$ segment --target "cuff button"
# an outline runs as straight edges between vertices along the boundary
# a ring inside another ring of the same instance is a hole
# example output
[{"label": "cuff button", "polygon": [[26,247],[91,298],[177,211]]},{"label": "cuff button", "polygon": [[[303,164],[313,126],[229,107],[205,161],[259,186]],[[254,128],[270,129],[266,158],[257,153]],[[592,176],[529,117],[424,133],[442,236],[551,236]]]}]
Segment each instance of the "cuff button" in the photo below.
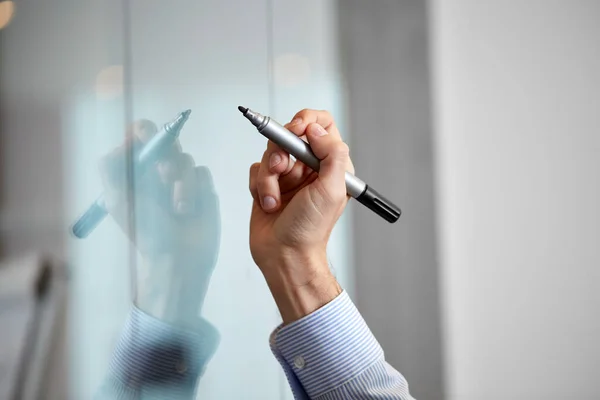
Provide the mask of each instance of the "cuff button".
[{"label": "cuff button", "polygon": [[176,370],[179,374],[183,374],[187,372],[187,365],[184,363],[186,362],[178,362],[176,366]]},{"label": "cuff button", "polygon": [[306,363],[303,357],[301,356],[296,356],[294,359],[294,364],[298,369],[302,369],[305,367]]}]

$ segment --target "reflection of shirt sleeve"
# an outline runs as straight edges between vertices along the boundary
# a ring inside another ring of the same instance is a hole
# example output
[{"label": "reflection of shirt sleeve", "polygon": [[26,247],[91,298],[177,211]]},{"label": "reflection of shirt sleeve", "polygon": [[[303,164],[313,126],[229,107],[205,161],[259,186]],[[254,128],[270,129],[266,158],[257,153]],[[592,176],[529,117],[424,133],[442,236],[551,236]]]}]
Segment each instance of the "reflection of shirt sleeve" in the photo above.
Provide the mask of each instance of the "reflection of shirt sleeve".
[{"label": "reflection of shirt sleeve", "polygon": [[383,351],[347,294],[345,291],[331,302],[305,317],[288,325],[278,328],[271,336],[271,348],[284,370],[296,399],[338,400],[367,399],[392,399],[407,400],[411,399],[406,381],[402,375],[385,362]]},{"label": "reflection of shirt sleeve", "polygon": [[101,388],[98,400],[168,399],[181,400],[193,399],[198,378],[203,374],[205,367],[217,348],[219,337],[217,330],[206,320],[200,319],[198,331],[192,332],[175,327],[145,313],[137,308],[133,307],[114,351],[107,376]]}]

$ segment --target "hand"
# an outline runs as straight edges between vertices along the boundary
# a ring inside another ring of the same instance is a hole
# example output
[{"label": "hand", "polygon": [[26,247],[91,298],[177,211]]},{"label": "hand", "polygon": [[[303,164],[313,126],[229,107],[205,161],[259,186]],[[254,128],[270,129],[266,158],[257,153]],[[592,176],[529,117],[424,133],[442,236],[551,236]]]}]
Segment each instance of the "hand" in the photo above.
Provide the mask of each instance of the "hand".
[{"label": "hand", "polygon": [[[119,147],[103,158],[100,163],[100,170],[104,185],[109,212],[128,237],[134,242],[144,261],[135,273],[137,290],[135,301],[140,309],[168,322],[193,328],[207,292],[209,281],[217,260],[220,237],[220,220],[218,199],[213,186],[211,173],[207,167],[196,166],[192,157],[182,152],[178,141],[168,150],[154,167],[144,173],[142,179],[135,182],[135,191],[127,176],[127,155],[131,150],[135,155],[157,131],[156,126],[150,121],[142,120],[134,123],[128,132],[125,144]],[[133,213],[130,213],[130,200],[133,200]]]},{"label": "hand", "polygon": [[332,230],[348,201],[345,184],[345,171],[354,172],[348,147],[342,140],[332,116],[327,111],[302,110],[285,126],[293,133],[307,140],[315,154],[321,161],[319,175],[300,161],[294,162],[286,152],[270,141],[260,163],[253,164],[250,169],[250,190],[254,199],[250,225],[250,247],[253,258],[263,273],[286,324],[312,312],[335,298],[342,291],[331,273],[327,262],[326,247]]}]

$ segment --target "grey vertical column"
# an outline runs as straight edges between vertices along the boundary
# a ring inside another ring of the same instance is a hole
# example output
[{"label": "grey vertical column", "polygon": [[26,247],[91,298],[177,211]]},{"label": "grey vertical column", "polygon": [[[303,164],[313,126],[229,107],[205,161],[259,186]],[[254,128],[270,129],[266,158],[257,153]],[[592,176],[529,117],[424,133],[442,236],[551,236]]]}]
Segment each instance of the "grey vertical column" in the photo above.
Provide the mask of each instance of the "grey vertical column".
[{"label": "grey vertical column", "polygon": [[403,215],[396,224],[390,225],[362,207],[353,206],[357,305],[385,351],[387,360],[405,375],[416,398],[432,400],[443,398],[442,348],[436,248],[431,108],[429,94],[429,72],[426,1],[380,0],[376,1],[338,0],[343,65],[348,91],[348,118],[352,143],[352,155],[358,175],[379,189],[403,208]]}]

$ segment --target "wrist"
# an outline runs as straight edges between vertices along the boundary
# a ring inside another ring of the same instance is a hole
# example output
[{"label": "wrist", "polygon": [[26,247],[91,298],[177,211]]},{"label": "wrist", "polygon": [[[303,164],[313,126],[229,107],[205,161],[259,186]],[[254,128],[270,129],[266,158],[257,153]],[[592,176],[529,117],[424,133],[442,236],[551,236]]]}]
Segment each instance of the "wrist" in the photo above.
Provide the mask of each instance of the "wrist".
[{"label": "wrist", "polygon": [[279,257],[267,268],[262,268],[265,278],[283,319],[284,325],[293,322],[317,310],[337,297],[342,291],[336,279],[331,272],[328,264],[325,252],[321,254],[303,255],[290,253]]},{"label": "wrist", "polygon": [[137,287],[135,299],[135,303],[138,308],[148,314],[169,324],[183,328],[192,330],[197,326],[206,294],[212,270],[196,259],[182,255],[167,254],[145,260],[137,272]]}]

